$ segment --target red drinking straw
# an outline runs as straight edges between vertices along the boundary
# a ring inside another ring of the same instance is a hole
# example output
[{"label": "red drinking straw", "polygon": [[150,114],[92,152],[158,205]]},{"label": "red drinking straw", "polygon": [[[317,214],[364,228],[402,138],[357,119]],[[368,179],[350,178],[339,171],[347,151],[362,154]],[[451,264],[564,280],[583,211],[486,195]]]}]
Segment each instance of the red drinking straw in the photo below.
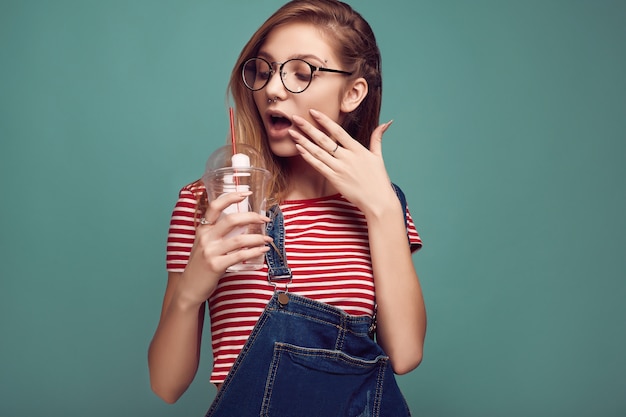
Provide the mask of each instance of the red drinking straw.
[{"label": "red drinking straw", "polygon": [[230,124],[231,138],[233,155],[237,154],[236,149],[236,139],[234,121],[234,115],[233,108],[229,107]]},{"label": "red drinking straw", "polygon": [[[234,120],[234,112],[232,107],[229,107],[230,126],[231,136],[232,152],[234,156],[237,152],[236,147],[236,140]],[[239,190],[239,179],[237,174],[235,170],[234,180],[235,178],[235,188],[238,192]],[[237,204],[238,213],[239,211],[239,204]]]}]

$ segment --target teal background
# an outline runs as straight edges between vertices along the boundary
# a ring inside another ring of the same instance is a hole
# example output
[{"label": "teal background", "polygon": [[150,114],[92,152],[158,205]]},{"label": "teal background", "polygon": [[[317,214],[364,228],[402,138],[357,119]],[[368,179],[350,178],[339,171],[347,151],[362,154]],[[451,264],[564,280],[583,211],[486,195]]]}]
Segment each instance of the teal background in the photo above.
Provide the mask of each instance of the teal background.
[{"label": "teal background", "polygon": [[[405,191],[425,247],[413,257],[424,288],[429,315],[429,327],[422,366],[399,380],[415,416],[626,416],[626,219],[626,2],[609,0],[483,1],[386,1],[351,2],[372,24],[383,52],[385,93],[382,120],[395,119],[383,142],[389,174]],[[208,154],[227,139],[228,121],[225,87],[233,62],[248,37],[283,1],[16,1],[0,1],[0,416],[200,416],[206,411],[215,391],[209,384],[210,346],[205,342],[201,369],[189,390],[176,405],[164,405],[149,389],[146,351],[158,319],[165,282],[164,255],[168,221],[179,187],[199,177]]]}]

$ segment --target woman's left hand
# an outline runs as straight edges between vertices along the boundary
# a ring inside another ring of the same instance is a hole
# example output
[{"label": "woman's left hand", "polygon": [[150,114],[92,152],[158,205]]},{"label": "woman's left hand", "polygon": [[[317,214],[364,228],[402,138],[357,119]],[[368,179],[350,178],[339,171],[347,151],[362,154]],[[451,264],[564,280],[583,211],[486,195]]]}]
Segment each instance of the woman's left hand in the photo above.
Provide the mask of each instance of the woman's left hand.
[{"label": "woman's left hand", "polygon": [[369,150],[350,136],[343,128],[323,113],[315,110],[310,110],[310,114],[323,130],[318,129],[302,117],[293,116],[293,121],[299,130],[291,129],[290,133],[299,152],[306,161],[326,178],[343,196],[354,204],[366,214],[372,204],[386,198],[389,192],[393,193],[382,155],[382,137],[392,121],[378,126],[372,133]]},{"label": "woman's left hand", "polygon": [[[314,123],[318,123],[319,129],[300,117],[293,116],[293,120],[298,130],[289,131],[303,159],[319,172],[341,193],[364,213],[367,223],[373,276],[375,281],[377,306],[377,341],[390,357],[392,367],[396,373],[407,373],[421,362],[426,324],[426,314],[420,285],[415,271],[406,237],[406,223],[401,215],[400,205],[391,185],[382,157],[382,135],[391,123],[378,126],[372,133],[369,150],[354,139],[340,126],[324,114],[311,110]],[[395,220],[390,217],[392,206],[395,214]],[[405,249],[401,250],[401,244],[405,244]]]}]

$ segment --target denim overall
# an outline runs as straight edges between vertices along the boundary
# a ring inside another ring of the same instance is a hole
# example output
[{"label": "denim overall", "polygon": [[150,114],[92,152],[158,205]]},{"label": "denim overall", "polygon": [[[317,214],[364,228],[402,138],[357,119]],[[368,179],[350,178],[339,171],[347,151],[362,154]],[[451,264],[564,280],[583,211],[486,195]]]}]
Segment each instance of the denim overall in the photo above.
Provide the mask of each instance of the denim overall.
[{"label": "denim overall", "polygon": [[206,417],[246,417],[250,416],[277,417],[395,417],[410,416],[410,412],[397,384],[388,357],[373,339],[375,321],[368,316],[352,316],[333,306],[286,292],[292,274],[285,262],[283,217],[277,205],[270,209],[271,221],[268,225],[268,234],[274,238],[275,248],[267,253],[268,279],[275,287],[282,282],[286,291],[276,291],[263,312],[207,413]]}]

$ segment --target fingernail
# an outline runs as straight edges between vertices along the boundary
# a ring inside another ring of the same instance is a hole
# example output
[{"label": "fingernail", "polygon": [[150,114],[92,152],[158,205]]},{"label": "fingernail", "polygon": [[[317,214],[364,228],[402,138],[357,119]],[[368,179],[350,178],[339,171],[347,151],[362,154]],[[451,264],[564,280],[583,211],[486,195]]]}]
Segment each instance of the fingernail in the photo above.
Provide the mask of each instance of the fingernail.
[{"label": "fingernail", "polygon": [[313,115],[314,117],[318,117],[322,114],[320,112],[314,109],[310,109],[309,111],[311,115]]},{"label": "fingernail", "polygon": [[390,127],[393,122],[393,120],[391,120],[389,121],[383,125],[383,132],[384,132]]}]

